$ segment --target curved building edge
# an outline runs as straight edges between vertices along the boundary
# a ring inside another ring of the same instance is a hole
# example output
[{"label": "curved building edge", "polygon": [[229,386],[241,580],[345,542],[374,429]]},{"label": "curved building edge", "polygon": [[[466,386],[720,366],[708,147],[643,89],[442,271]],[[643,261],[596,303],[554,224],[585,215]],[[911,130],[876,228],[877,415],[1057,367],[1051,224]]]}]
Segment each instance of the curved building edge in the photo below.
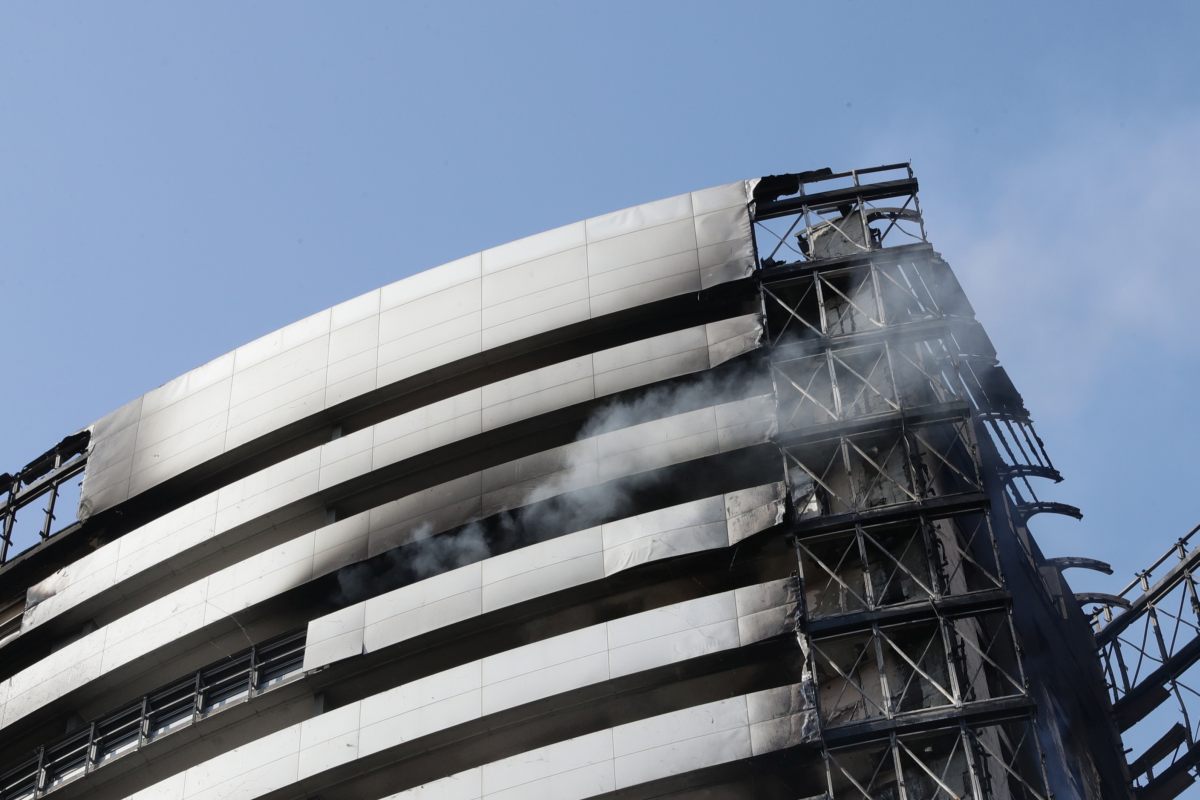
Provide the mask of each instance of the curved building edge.
[{"label": "curved building edge", "polygon": [[[584,220],[463,258],[360,296],[261,338],[159,387],[95,423],[60,465],[84,464],[81,521],[3,567],[0,583],[21,594],[0,653],[0,799],[67,798],[517,797],[888,796],[893,792],[981,797],[1116,797],[1129,790],[1118,738],[1103,727],[1108,708],[1086,624],[1059,573],[1046,569],[1025,523],[1042,508],[1029,477],[1057,477],[1025,410],[948,266],[925,242],[914,177],[905,164],[835,175],[827,170],[731,183]],[[1079,660],[1075,681],[1048,666],[1046,656]]]}]

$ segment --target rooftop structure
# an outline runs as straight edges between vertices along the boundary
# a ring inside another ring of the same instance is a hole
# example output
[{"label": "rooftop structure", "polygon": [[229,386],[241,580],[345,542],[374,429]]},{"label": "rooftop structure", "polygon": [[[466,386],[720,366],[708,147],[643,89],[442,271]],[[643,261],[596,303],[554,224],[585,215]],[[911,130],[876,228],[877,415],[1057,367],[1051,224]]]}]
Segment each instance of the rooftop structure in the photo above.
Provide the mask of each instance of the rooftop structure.
[{"label": "rooftop structure", "polygon": [[822,170],[736,182],[595,217],[456,260],[340,304],[217,358],[113,412],[12,475],[0,519],[0,800],[35,798],[538,798],[1113,798],[1133,796],[1115,720],[1140,703],[1107,691],[1089,620],[1060,571],[1094,562],[1045,560],[1027,528],[1035,514],[1080,512],[1037,496],[1037,482],[1061,479],[951,269],[927,242],[912,169],[894,164],[843,173]]}]

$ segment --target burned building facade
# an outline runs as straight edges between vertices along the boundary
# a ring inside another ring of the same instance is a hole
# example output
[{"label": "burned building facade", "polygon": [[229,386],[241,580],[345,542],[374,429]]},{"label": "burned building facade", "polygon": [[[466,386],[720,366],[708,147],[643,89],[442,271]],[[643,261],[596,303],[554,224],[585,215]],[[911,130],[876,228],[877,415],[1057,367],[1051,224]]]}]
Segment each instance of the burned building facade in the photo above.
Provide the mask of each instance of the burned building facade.
[{"label": "burned building facade", "polygon": [[[1026,526],[1036,513],[1078,513],[1037,496],[1038,482],[1060,478],[952,272],[926,240],[914,176],[906,164],[836,174],[827,170],[732,183],[596,217],[475,254],[342,303],[218,358],[118,409],[6,479],[0,633],[0,798],[486,798],[1110,798],[1131,796],[1130,780],[1088,623],[1056,566],[1042,557]],[[68,493],[82,476],[78,520]]]}]

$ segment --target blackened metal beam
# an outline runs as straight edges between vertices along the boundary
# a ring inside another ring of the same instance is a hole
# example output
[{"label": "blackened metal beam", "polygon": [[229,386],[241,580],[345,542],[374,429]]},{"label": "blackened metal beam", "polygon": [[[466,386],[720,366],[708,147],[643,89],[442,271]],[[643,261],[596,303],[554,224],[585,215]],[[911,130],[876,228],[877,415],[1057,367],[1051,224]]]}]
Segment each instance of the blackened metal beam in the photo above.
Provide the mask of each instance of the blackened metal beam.
[{"label": "blackened metal beam", "polygon": [[1026,503],[1016,506],[1015,510],[1022,520],[1026,520],[1039,513],[1053,513],[1072,517],[1080,521],[1084,515],[1079,508],[1069,504],[1053,501],[1037,501],[1039,502]]},{"label": "blackened metal beam", "polygon": [[1130,602],[1118,596],[1102,592],[1078,592],[1073,595],[1077,602],[1081,605],[1089,603],[1096,603],[1111,606],[1128,607]]},{"label": "blackened metal beam", "polygon": [[1172,728],[1129,765],[1131,777],[1136,778],[1174,751],[1187,740],[1187,729],[1182,723],[1176,722]]},{"label": "blackened metal beam", "polygon": [[1136,792],[1137,800],[1172,800],[1180,795],[1195,782],[1195,778],[1191,773],[1191,769],[1200,763],[1200,743],[1191,748],[1146,786]]},{"label": "blackened metal beam", "polygon": [[810,194],[757,203],[753,215],[754,220],[765,220],[802,212],[806,208],[814,210],[832,208],[859,200],[871,201],[911,195],[917,193],[919,186],[916,177],[836,189]]},{"label": "blackened metal beam", "polygon": [[1120,730],[1125,731],[1142,719],[1170,696],[1169,691],[1163,686],[1173,677],[1178,676],[1200,660],[1200,636],[1183,646],[1164,661],[1162,665],[1149,674],[1124,696],[1113,704],[1113,710],[1116,721]]},{"label": "blackened metal beam", "polygon": [[756,273],[760,281],[769,286],[784,286],[810,278],[813,272],[826,272],[837,269],[846,269],[866,266],[870,264],[886,265],[919,257],[932,258],[935,254],[932,245],[925,242],[887,247],[862,254],[856,254],[833,259],[825,259],[818,261],[798,261],[761,269]]},{"label": "blackened metal beam", "polygon": [[938,519],[987,509],[991,503],[988,495],[980,491],[921,500],[920,504],[910,502],[872,511],[839,514],[802,520],[792,526],[792,534],[798,537],[805,537],[851,530],[857,525],[876,525],[896,521],[923,519]]},{"label": "blackened metal beam", "polygon": [[1021,477],[1035,477],[1048,479],[1058,483],[1062,482],[1063,478],[1060,472],[1055,467],[1037,464],[1018,464],[1014,465],[1002,464],[1001,470],[1005,478],[1009,480]]},{"label": "blackened metal beam", "polygon": [[1097,645],[1103,646],[1111,642],[1137,618],[1143,611],[1172,590],[1184,575],[1200,567],[1200,547],[1193,550],[1158,581],[1133,601],[1128,611],[1117,617],[1096,634]]},{"label": "blackened metal beam", "polygon": [[830,336],[814,336],[774,347],[772,351],[772,361],[780,362],[820,353],[827,349],[836,350],[849,347],[858,347],[886,342],[892,344],[922,341],[945,336],[950,330],[959,331],[966,321],[946,318],[901,323],[882,329],[858,331]]},{"label": "blackened metal beam", "polygon": [[1109,575],[1113,575],[1113,569],[1111,565],[1106,562],[1087,557],[1075,556],[1061,556],[1047,559],[1047,563],[1054,565],[1060,569],[1078,568],[1087,569],[1103,573]]},{"label": "blackened metal beam", "polygon": [[830,637],[869,628],[873,625],[891,625],[933,618],[946,617],[952,618],[977,614],[985,611],[1006,609],[1011,601],[1011,595],[1005,590],[994,589],[903,604],[881,609],[844,614],[808,621],[805,627],[806,633],[815,638]]},{"label": "blackened metal beam", "polygon": [[967,420],[971,414],[971,407],[965,401],[954,401],[946,403],[921,407],[914,410],[903,409],[899,411],[875,416],[810,425],[801,430],[781,433],[776,438],[777,443],[784,447],[792,447],[810,443],[823,441],[843,436],[890,430],[900,430],[910,425],[932,422],[951,421],[955,422]]},{"label": "blackened metal beam", "polygon": [[1027,697],[1018,696],[966,703],[960,708],[950,707],[911,712],[895,718],[864,721],[824,730],[825,740],[829,749],[837,749],[888,738],[892,734],[902,735],[932,730],[957,728],[961,720],[972,726],[989,725],[1012,720],[1029,718],[1036,705]]}]

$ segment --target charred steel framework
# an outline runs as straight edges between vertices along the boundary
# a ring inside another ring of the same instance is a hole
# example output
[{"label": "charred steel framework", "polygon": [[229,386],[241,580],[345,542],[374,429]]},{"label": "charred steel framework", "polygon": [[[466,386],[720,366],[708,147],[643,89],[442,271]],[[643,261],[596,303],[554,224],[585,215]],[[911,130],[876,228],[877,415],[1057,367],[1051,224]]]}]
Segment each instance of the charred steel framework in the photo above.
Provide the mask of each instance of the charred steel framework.
[{"label": "charred steel framework", "polygon": [[[1057,477],[1015,392],[988,350],[948,268],[927,244],[914,177],[906,164],[838,174],[822,172],[763,180],[754,219],[783,453],[790,487],[792,526],[805,602],[799,631],[809,664],[821,724],[827,792],[835,798],[998,797],[1046,798],[1050,794],[1033,726],[1033,711],[1010,613],[1011,600],[999,567],[977,436],[993,436],[1010,459],[1004,469],[1014,475]],[[1013,493],[1014,505],[1026,505],[1024,495]]]},{"label": "charred steel framework", "polygon": [[[1200,526],[1195,527],[1114,596],[1094,593],[1079,596],[1083,602],[1096,604],[1092,622],[1117,725],[1122,732],[1134,730],[1145,733],[1153,743],[1144,752],[1131,754],[1130,768],[1139,799],[1164,800],[1175,797],[1195,782],[1200,759],[1200,640],[1200,547]],[[1168,725],[1152,713],[1166,705]]]},{"label": "charred steel framework", "polygon": [[[76,520],[78,493],[60,503],[60,497],[73,480],[77,482],[86,467],[89,433],[84,431],[65,438],[57,445],[14,474],[0,474],[0,491],[5,492],[0,507],[0,564],[4,564],[27,549],[70,527]],[[23,525],[18,532],[18,514]]]},{"label": "charred steel framework", "polygon": [[[815,739],[790,754],[818,772],[826,797],[904,800],[952,798],[1046,800],[1053,797],[1038,715],[1000,550],[1021,547],[1034,575],[1043,565],[1015,529],[1039,512],[1080,516],[1077,508],[1038,497],[1036,480],[1062,480],[952,272],[928,242],[911,167],[895,164],[841,173],[828,170],[763,178],[756,186],[751,212],[758,265],[755,281],[766,337],[763,365],[773,389],[778,429],[773,438],[787,489],[787,558],[794,556],[795,640],[803,664],[802,699],[815,718]],[[1168,563],[1167,555],[1116,598],[1083,598],[1108,604],[1095,622],[1115,714],[1125,730],[1173,695],[1185,719],[1132,764],[1140,797],[1171,798],[1200,757],[1200,695],[1178,676],[1200,660],[1200,604],[1194,580],[1200,556],[1189,535],[1174,548],[1180,562],[1152,586],[1149,574]],[[0,774],[0,800],[38,798],[158,739],[303,676],[304,631],[266,641],[179,679],[36,749],[30,758]],[[67,528],[59,497],[87,465],[88,434],[69,437],[15,475],[0,476],[9,493],[1,509],[0,565]],[[19,629],[22,607],[0,620],[0,640]],[[16,536],[18,514],[25,525],[34,516],[36,536]]]}]

